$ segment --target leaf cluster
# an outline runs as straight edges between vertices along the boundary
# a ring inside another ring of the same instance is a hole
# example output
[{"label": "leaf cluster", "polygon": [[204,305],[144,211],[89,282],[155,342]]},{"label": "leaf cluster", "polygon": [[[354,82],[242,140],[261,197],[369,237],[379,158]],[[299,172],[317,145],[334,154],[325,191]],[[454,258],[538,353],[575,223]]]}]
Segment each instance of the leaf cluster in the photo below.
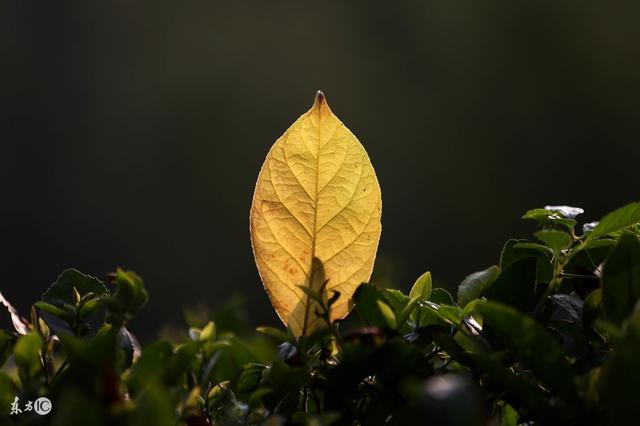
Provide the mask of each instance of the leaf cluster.
[{"label": "leaf cluster", "polygon": [[[64,272],[33,307],[29,320],[18,315],[4,299],[17,329],[0,331],[0,420],[14,423],[160,425],[254,424],[259,425],[394,425],[417,424],[450,425],[634,425],[640,414],[634,391],[640,375],[640,202],[612,211],[599,222],[586,224],[577,232],[579,209],[559,205],[528,211],[523,217],[538,224],[533,240],[507,240],[496,263],[463,279],[455,295],[433,285],[429,271],[417,279],[408,293],[362,283],[352,298],[355,308],[344,321],[331,322],[331,308],[339,296],[305,288],[317,315],[331,325],[308,336],[295,337],[292,331],[265,326],[250,332],[240,310],[234,306],[195,324],[184,335],[140,347],[127,327],[148,298],[142,279],[130,271],[117,270],[106,283],[71,269]],[[47,418],[34,415],[7,416],[14,395],[26,400],[48,395],[55,409]]]}]

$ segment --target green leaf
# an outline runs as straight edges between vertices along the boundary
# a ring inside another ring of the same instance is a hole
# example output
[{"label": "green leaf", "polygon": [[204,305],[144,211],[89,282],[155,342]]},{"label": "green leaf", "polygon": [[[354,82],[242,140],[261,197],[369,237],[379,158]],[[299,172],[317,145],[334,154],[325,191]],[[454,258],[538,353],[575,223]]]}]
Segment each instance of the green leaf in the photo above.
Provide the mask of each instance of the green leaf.
[{"label": "green leaf", "polygon": [[549,247],[541,244],[535,243],[526,242],[522,242],[515,245],[515,248],[520,249],[529,249],[534,250],[546,255],[551,254],[553,254],[553,250]]},{"label": "green leaf", "polygon": [[397,318],[410,301],[410,298],[397,289],[383,289],[380,291],[387,303],[392,309]]},{"label": "green leaf", "polygon": [[602,300],[605,317],[610,321],[619,324],[632,312],[637,301],[640,297],[640,241],[632,234],[624,233],[610,256],[605,263],[601,279],[602,287]]},{"label": "green leaf", "polygon": [[82,273],[74,269],[68,269],[63,272],[42,296],[42,301],[36,304],[49,328],[57,335],[65,333],[88,339],[93,337],[104,323],[105,308],[101,303],[76,322],[75,313],[76,299],[76,291],[81,297],[90,293],[95,297],[107,294],[106,287],[98,279]]},{"label": "green leaf", "polygon": [[476,272],[471,274],[466,277],[459,286],[457,294],[458,300],[458,304],[463,307],[471,301],[480,297],[494,282],[500,273],[500,268],[496,264],[486,269],[478,272]]},{"label": "green leaf", "polygon": [[640,202],[635,202],[620,208],[606,215],[591,232],[587,235],[586,239],[587,241],[595,239],[599,237],[613,233],[640,222]]},{"label": "green leaf", "polygon": [[502,270],[496,280],[486,292],[486,298],[493,300],[509,305],[526,312],[532,309],[535,305],[537,274],[537,259],[534,257],[524,257],[508,266],[507,268]]},{"label": "green leaf", "polygon": [[74,314],[68,311],[69,310],[62,309],[56,306],[46,302],[42,301],[38,301],[33,305],[41,311],[41,314],[45,312],[53,315],[64,320],[69,324],[73,323],[74,319]]},{"label": "green leaf", "polygon": [[600,391],[600,398],[609,418],[608,425],[620,425],[635,424],[640,412],[640,406],[637,402],[637,385],[640,380],[640,365],[637,361],[640,357],[640,302],[630,317],[625,323],[622,336],[616,336],[613,349],[610,353],[602,369]]},{"label": "green leaf", "polygon": [[40,336],[37,332],[33,331],[20,337],[15,344],[14,354],[16,365],[17,365],[21,381],[25,383],[31,378],[42,372],[42,366],[40,356],[40,350],[42,347],[43,342]]},{"label": "green leaf", "polygon": [[401,329],[408,319],[414,310],[419,300],[421,300],[421,296],[417,296],[412,298],[397,317],[397,328],[401,331]]},{"label": "green leaf", "polygon": [[567,228],[572,229],[575,225],[577,223],[575,219],[566,217],[560,212],[552,210],[539,208],[527,211],[522,217],[524,219],[528,219],[533,220],[537,222],[542,226],[546,226],[561,225]]},{"label": "green leaf", "polygon": [[74,296],[74,291],[76,291],[82,296],[91,292],[95,294],[104,294],[108,291],[102,282],[96,278],[84,274],[74,269],[67,269],[61,273],[56,280],[42,296],[42,300],[56,306],[60,306],[64,303],[75,305]]},{"label": "green leaf", "polygon": [[393,311],[389,305],[383,300],[376,300],[376,305],[378,309],[384,318],[385,320],[386,326],[392,329],[395,329],[397,325],[396,317]]},{"label": "green leaf", "polygon": [[200,340],[210,340],[214,341],[216,338],[216,330],[215,323],[211,321],[209,321],[201,331],[199,337]]},{"label": "green leaf", "polygon": [[550,260],[551,251],[543,245],[532,243],[526,240],[509,239],[505,244],[502,250],[499,265],[502,270],[504,270],[512,264],[524,258],[529,258],[531,257],[545,260],[548,264]]},{"label": "green leaf", "polygon": [[362,284],[356,291],[354,295],[355,306],[357,310],[366,322],[370,325],[395,329],[396,325],[396,318],[393,310],[389,305],[385,298],[377,288],[370,284]]},{"label": "green leaf", "polygon": [[430,297],[430,301],[437,304],[444,305],[449,305],[453,306],[454,304],[453,298],[450,293],[446,290],[442,288],[437,288],[432,291]]},{"label": "green leaf", "polygon": [[293,340],[290,335],[284,331],[280,329],[272,327],[261,326],[256,328],[257,332],[267,335],[273,338],[279,342],[285,342]]},{"label": "green leaf", "polygon": [[171,385],[176,383],[189,366],[189,358],[187,352],[183,351],[174,353],[172,346],[169,342],[161,341],[153,344],[143,349],[142,353],[129,372],[127,380],[130,387],[135,391],[141,391],[151,384],[159,383],[160,384]]},{"label": "green leaf", "polygon": [[[406,322],[406,317],[403,321],[401,317],[411,302],[411,299],[400,291],[396,289],[382,289],[382,293],[387,303],[392,309],[395,319],[393,322],[395,326],[400,333],[407,333],[411,331],[410,327]],[[410,308],[411,311],[414,308]]]},{"label": "green leaf", "polygon": [[237,382],[236,388],[238,392],[239,396],[246,395],[250,394],[256,390],[262,377],[263,371],[267,368],[265,365],[254,363],[246,364]]},{"label": "green leaf", "polygon": [[418,278],[413,285],[410,291],[409,296],[411,298],[419,297],[425,299],[429,299],[432,289],[432,279],[431,274],[428,270]]},{"label": "green leaf", "polygon": [[504,404],[501,408],[501,421],[500,426],[517,426],[519,417],[518,413],[512,406],[508,404]]},{"label": "green leaf", "polygon": [[546,229],[539,231],[534,234],[539,240],[543,242],[552,249],[554,253],[558,254],[563,249],[564,249],[571,240],[571,235],[563,231],[551,229]]},{"label": "green leaf", "polygon": [[524,364],[531,368],[539,379],[558,393],[563,398],[570,401],[576,399],[575,374],[565,356],[564,350],[557,340],[544,328],[533,319],[522,314],[509,306],[489,301],[480,301],[475,304],[474,310],[483,316],[485,329],[489,328]]},{"label": "green leaf", "polygon": [[3,419],[6,414],[10,413],[11,404],[13,401],[17,393],[17,390],[13,381],[9,375],[2,371],[0,371],[0,419]]},{"label": "green leaf", "polygon": [[[544,398],[544,394],[534,382],[515,373],[513,369],[502,364],[503,354],[498,352],[486,354],[465,351],[455,340],[445,333],[437,333],[435,339],[438,344],[457,361],[474,368],[481,369],[482,373],[487,376],[494,385],[493,387],[499,389],[505,401],[528,412],[530,417],[546,424],[555,424],[561,419],[565,420],[569,417],[554,407]],[[485,302],[478,301],[467,306],[472,307]]]},{"label": "green leaf", "polygon": [[116,287],[114,294],[106,300],[107,306],[107,312],[106,321],[117,326],[121,326],[131,319],[148,301],[148,294],[145,288],[142,278],[132,271],[127,271],[119,268],[114,272],[109,275],[109,282]]},{"label": "green leaf", "polygon": [[299,400],[300,390],[303,386],[307,385],[310,379],[308,372],[306,368],[289,366],[284,361],[276,360],[271,366],[263,372],[263,378],[260,384],[260,387],[272,388],[272,392],[262,396],[262,399],[266,408],[272,410],[277,406],[284,411],[294,409],[297,405]]}]

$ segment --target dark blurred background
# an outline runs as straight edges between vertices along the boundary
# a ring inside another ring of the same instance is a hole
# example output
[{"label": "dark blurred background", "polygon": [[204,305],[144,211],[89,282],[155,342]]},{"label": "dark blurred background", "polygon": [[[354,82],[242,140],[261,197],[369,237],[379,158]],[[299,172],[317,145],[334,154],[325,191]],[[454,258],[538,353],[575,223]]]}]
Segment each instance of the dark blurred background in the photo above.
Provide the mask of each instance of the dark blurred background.
[{"label": "dark blurred background", "polygon": [[526,209],[561,203],[585,207],[584,220],[594,220],[613,208],[639,199],[640,121],[640,2],[541,1],[379,2],[173,2],[145,1],[93,2],[0,1],[0,243],[1,291],[24,313],[63,269],[71,266],[102,278],[117,266],[134,269],[145,278],[152,300],[133,327],[147,339],[162,322],[180,323],[183,305],[217,306],[237,292],[244,295],[253,323],[278,324],[252,261],[247,215],[258,171],[270,146],[297,117],[310,107],[316,89],[323,89],[334,111],[364,144],[378,173],[383,192],[383,233],[374,275],[381,284],[407,289],[419,274],[431,269],[438,285],[454,288],[466,274],[495,263],[505,238],[529,235],[534,226],[518,219]]}]

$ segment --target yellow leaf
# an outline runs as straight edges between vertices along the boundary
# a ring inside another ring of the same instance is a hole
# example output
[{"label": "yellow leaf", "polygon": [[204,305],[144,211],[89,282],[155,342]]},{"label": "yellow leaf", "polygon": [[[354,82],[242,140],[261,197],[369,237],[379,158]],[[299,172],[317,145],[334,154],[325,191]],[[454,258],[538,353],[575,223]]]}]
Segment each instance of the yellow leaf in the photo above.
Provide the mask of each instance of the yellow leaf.
[{"label": "yellow leaf", "polygon": [[328,325],[316,313],[314,303],[299,286],[306,286],[323,293],[323,300],[337,290],[341,295],[331,308],[331,321],[344,318],[352,307],[351,297],[358,285],[369,280],[373,266],[381,230],[381,194],[379,185],[368,155],[357,139],[331,111],[322,93],[318,91],[312,108],[299,118],[273,145],[262,167],[257,181],[250,214],[250,229],[255,260],[265,288],[278,315],[296,336],[307,335]]}]

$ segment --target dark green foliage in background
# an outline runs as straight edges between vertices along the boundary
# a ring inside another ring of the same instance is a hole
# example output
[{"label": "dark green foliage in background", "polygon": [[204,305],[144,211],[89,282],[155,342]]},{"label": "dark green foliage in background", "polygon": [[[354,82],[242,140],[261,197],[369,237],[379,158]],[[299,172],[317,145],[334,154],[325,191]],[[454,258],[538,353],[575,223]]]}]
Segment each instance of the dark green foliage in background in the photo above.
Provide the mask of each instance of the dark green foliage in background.
[{"label": "dark green foliage in background", "polygon": [[[118,269],[105,283],[74,270],[64,271],[33,307],[29,320],[13,314],[16,330],[0,330],[0,419],[8,424],[99,425],[204,425],[208,424],[321,425],[429,424],[449,426],[584,425],[635,425],[640,415],[635,388],[640,379],[640,206],[637,202],[612,212],[596,224],[586,224],[577,232],[576,210],[562,206],[531,210],[523,216],[541,225],[533,240],[507,240],[496,264],[466,277],[460,285],[456,297],[432,285],[430,272],[419,277],[408,294],[363,283],[354,295],[355,309],[345,321],[313,335],[296,339],[286,330],[260,326],[255,333],[247,327],[241,310],[232,306],[192,326],[183,337],[156,342],[141,348],[127,327],[149,298],[141,278],[132,272]],[[15,396],[24,401],[46,395],[53,402],[53,411],[45,417],[30,413],[8,415]],[[334,299],[318,297],[321,314],[328,314]]]}]

